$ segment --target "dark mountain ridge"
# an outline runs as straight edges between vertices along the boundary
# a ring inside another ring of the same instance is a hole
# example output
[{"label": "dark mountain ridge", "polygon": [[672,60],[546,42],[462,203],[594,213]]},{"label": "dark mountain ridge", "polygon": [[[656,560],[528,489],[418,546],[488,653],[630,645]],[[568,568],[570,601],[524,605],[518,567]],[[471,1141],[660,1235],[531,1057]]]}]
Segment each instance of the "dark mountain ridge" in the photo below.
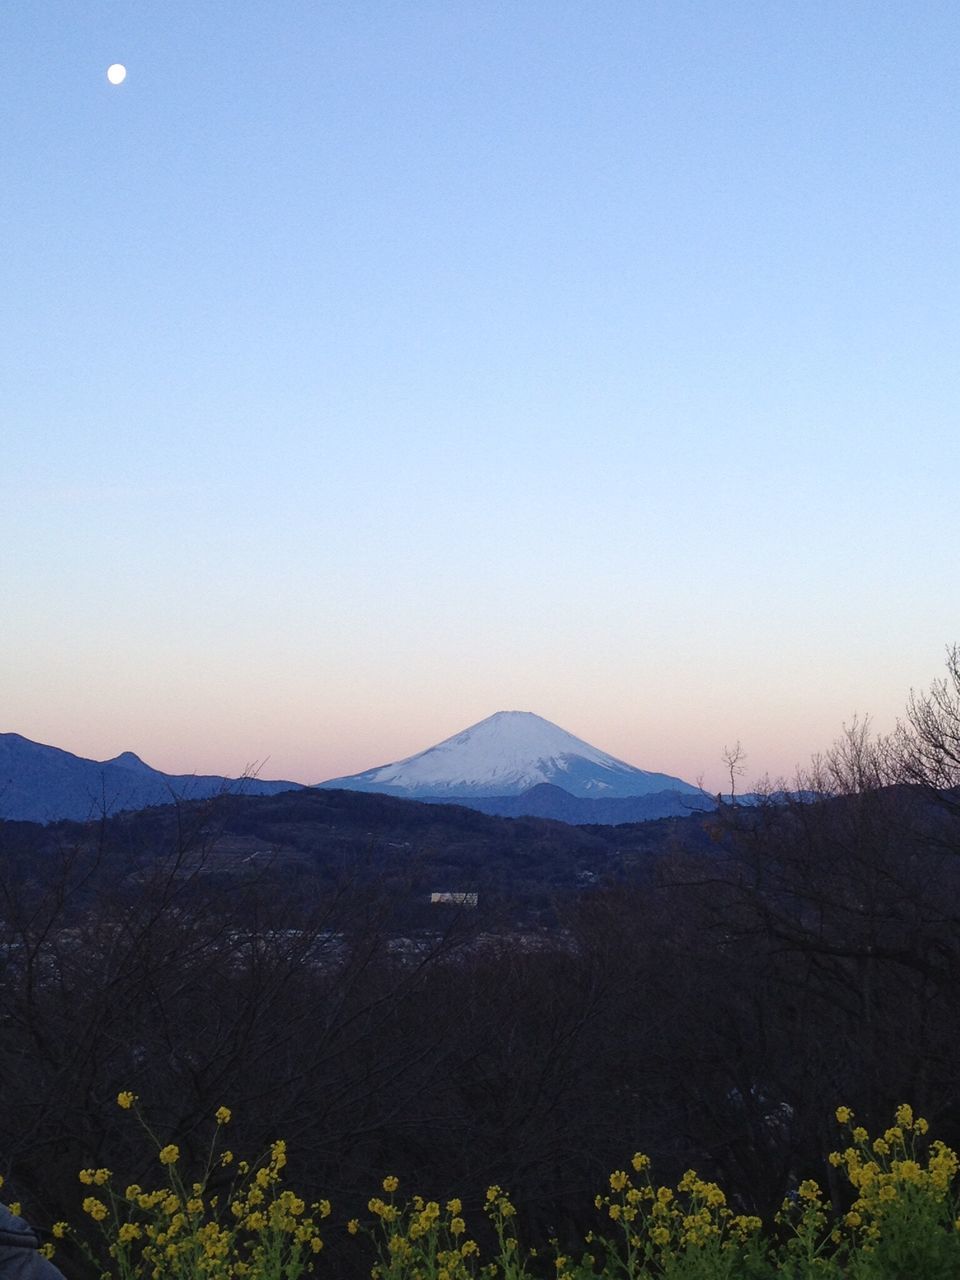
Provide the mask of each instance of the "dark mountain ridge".
[{"label": "dark mountain ridge", "polygon": [[44,823],[64,819],[80,821],[179,800],[204,799],[229,789],[251,795],[268,795],[299,788],[300,784],[286,781],[262,781],[254,777],[232,779],[215,775],[171,775],[152,768],[130,751],[102,763],[81,757],[59,748],[37,743],[15,733],[0,734],[0,818]]}]

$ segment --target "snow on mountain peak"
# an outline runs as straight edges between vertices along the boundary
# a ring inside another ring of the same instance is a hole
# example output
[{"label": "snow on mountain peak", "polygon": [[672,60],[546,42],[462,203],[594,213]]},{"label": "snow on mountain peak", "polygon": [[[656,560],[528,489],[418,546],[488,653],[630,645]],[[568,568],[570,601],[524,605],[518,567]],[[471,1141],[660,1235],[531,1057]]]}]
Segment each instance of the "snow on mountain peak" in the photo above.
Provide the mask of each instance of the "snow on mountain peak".
[{"label": "snow on mountain peak", "polygon": [[581,797],[642,795],[669,789],[696,791],[682,780],[638,769],[602,751],[542,717],[527,711],[500,711],[414,756],[349,777],[333,779],[321,785],[410,796],[455,797],[520,794],[534,786],[549,782]]}]

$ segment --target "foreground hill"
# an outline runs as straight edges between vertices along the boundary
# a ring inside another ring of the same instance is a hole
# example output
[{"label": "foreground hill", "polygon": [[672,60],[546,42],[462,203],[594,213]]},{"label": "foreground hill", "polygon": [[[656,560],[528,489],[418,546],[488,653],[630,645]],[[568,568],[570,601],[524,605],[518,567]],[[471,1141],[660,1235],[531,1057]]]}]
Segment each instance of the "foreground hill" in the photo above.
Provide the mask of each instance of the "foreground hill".
[{"label": "foreground hill", "polygon": [[221,795],[211,799],[124,812],[102,822],[39,824],[0,822],[0,852],[12,857],[18,874],[32,879],[58,867],[55,851],[73,847],[95,850],[102,863],[111,865],[116,883],[143,875],[159,859],[183,853],[183,866],[222,881],[224,889],[249,884],[262,896],[274,884],[278,890],[295,886],[303,902],[316,901],[347,886],[375,885],[389,897],[403,926],[425,924],[422,913],[433,892],[478,892],[482,911],[499,913],[512,922],[551,923],[558,898],[595,884],[647,876],[656,854],[675,849],[714,851],[711,816],[699,815],[617,826],[577,826],[529,817],[504,818],[453,804],[436,805],[376,794],[305,788],[269,796]]},{"label": "foreground hill", "polygon": [[83,758],[56,747],[40,744],[14,733],[0,734],[0,819],[46,823],[64,818],[79,821],[184,799],[204,799],[230,789],[250,795],[271,795],[300,786],[288,781],[263,781],[252,778],[236,780],[220,776],[169,775],[151,767],[130,751],[103,762]]}]

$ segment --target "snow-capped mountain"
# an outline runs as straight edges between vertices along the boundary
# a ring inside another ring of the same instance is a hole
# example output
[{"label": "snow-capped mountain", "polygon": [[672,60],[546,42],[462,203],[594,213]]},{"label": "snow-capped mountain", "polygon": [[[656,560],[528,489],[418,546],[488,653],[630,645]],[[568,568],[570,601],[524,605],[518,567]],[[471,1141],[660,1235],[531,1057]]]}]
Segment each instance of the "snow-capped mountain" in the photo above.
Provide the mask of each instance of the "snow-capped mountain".
[{"label": "snow-capped mountain", "polygon": [[501,711],[424,751],[400,761],[320,784],[325,787],[385,793],[409,798],[455,800],[475,797],[519,795],[545,782],[561,788],[569,794],[581,798],[635,797],[665,791],[700,794],[699,789],[677,778],[639,769],[602,751],[531,712]]}]

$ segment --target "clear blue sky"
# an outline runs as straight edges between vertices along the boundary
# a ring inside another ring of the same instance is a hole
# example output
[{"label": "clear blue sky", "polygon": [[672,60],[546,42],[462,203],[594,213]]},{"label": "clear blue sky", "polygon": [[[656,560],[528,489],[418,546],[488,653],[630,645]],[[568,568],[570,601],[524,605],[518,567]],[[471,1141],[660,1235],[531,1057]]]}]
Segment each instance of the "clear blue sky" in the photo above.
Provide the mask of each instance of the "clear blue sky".
[{"label": "clear blue sky", "polygon": [[[7,6],[0,20],[0,223],[4,312],[0,365],[0,728],[100,758],[131,748],[162,769],[234,772],[269,756],[264,774],[313,781],[407,755],[499,709],[531,709],[633,763],[720,785],[722,745],[741,739],[751,774],[787,772],[828,743],[856,711],[889,728],[910,690],[935,678],[958,626],[960,306],[960,7],[954,2],[533,2],[59,0]],[[120,87],[104,77],[115,60],[129,68]]]}]

